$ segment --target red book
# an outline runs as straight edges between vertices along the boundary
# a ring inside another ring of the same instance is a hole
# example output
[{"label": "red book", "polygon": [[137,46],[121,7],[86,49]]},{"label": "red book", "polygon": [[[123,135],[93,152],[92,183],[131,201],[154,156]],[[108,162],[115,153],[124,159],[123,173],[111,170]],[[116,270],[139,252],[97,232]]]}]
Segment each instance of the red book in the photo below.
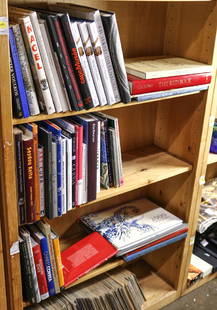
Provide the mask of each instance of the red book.
[{"label": "red book", "polygon": [[32,248],[35,266],[39,289],[41,297],[42,301],[43,300],[49,297],[48,289],[45,271],[43,261],[40,245],[32,238],[31,237]]},{"label": "red book", "polygon": [[94,232],[89,235],[76,243],[61,253],[63,267],[64,283],[65,287],[66,287],[75,281],[79,278],[87,273],[113,256],[117,253],[117,249],[97,232]]},{"label": "red book", "polygon": [[152,92],[161,91],[180,88],[199,85],[206,84],[210,83],[211,79],[211,73],[203,73],[199,74],[194,74],[178,76],[160,78],[148,79],[143,79],[130,74],[127,74],[131,95],[135,95]]}]

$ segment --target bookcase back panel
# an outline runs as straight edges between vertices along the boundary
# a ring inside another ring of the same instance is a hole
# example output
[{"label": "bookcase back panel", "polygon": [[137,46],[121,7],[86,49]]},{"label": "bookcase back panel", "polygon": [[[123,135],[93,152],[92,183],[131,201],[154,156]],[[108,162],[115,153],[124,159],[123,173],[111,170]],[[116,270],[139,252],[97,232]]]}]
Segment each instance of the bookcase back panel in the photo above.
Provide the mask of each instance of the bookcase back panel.
[{"label": "bookcase back panel", "polygon": [[215,42],[217,19],[217,5],[215,1],[211,1],[208,3],[198,2],[184,3],[170,3],[168,6],[167,23],[165,35],[165,41],[164,52],[170,54],[192,59],[210,64],[212,63],[213,49]]},{"label": "bookcase back panel", "polygon": [[204,92],[190,96],[177,98],[158,103],[157,118],[155,132],[155,144],[182,159],[192,164],[196,162],[200,145],[202,127],[205,110],[205,105],[207,94],[207,92]]}]

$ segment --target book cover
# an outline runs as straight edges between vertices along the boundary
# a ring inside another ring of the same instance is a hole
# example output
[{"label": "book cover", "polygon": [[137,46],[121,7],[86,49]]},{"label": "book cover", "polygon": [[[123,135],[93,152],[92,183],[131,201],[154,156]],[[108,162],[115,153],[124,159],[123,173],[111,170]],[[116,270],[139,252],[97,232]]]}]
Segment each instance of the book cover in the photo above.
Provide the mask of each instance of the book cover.
[{"label": "book cover", "polygon": [[206,277],[207,276],[212,273],[213,267],[213,266],[202,259],[194,254],[193,252],[192,254],[190,264],[196,267],[201,270],[202,274],[202,278]]},{"label": "book cover", "polygon": [[167,90],[180,88],[194,86],[203,84],[207,84],[211,82],[211,73],[203,73],[199,74],[193,74],[177,76],[167,77],[163,78],[149,79],[142,79],[138,77],[129,74],[127,75],[130,88],[131,95],[135,95],[139,94],[148,93]]},{"label": "book cover", "polygon": [[20,98],[22,108],[23,116],[25,118],[30,116],[29,110],[28,101],[25,88],[22,72],[19,58],[18,51],[16,45],[13,29],[10,26],[9,31],[9,35],[10,51],[13,65],[15,73],[16,79],[17,84]]},{"label": "book cover", "polygon": [[182,224],[182,220],[172,214],[164,209],[158,206],[149,200],[142,198],[144,199],[135,200],[122,205],[97,212],[81,217],[80,221],[93,231],[97,231],[115,246],[118,250],[118,255],[122,255],[131,250],[150,242],[160,238],[164,234],[171,233],[171,229],[177,230],[180,224]]},{"label": "book cover", "polygon": [[25,87],[28,101],[29,111],[31,115],[36,115],[40,113],[36,92],[34,84],[27,54],[25,47],[23,38],[19,24],[18,24],[13,25],[12,23],[12,27],[14,34],[14,35],[16,42],[19,58],[21,66],[22,73]]},{"label": "book cover", "polygon": [[25,193],[24,173],[24,169],[23,146],[22,138],[23,132],[18,127],[14,127],[13,130],[14,139],[15,153],[16,168],[17,186],[17,192],[18,206],[19,220],[20,224],[24,224],[26,221],[26,214]]},{"label": "book cover", "polygon": [[149,59],[146,57],[141,57],[137,58],[127,58],[125,61],[126,70],[128,74],[134,75],[143,79],[149,79],[176,76],[191,74],[204,73],[208,73],[212,71],[212,66],[199,62],[184,58],[178,57],[164,57]]},{"label": "book cover", "polygon": [[13,63],[11,57],[10,58],[10,71],[11,79],[12,97],[12,102],[13,112],[13,116],[17,118],[22,118],[23,116],[22,108],[21,103],[20,97],[19,95],[18,86],[15,74]]},{"label": "book cover", "polygon": [[66,287],[88,272],[116,254],[117,252],[116,248],[114,247],[105,239],[98,233],[94,232],[71,246],[65,250],[61,253],[63,268],[64,282]]},{"label": "book cover", "polygon": [[120,38],[117,22],[115,13],[100,11],[100,13],[108,45],[112,62],[114,69],[119,90],[121,99],[124,103],[127,103],[131,101],[129,87],[127,77],[123,54]]},{"label": "book cover", "polygon": [[68,14],[59,14],[62,27],[65,37],[66,42],[73,66],[75,74],[76,80],[79,86],[83,100],[85,109],[93,108],[93,104],[89,88],[88,83],[81,64],[76,46],[76,44],[72,35],[71,28],[71,22]]}]

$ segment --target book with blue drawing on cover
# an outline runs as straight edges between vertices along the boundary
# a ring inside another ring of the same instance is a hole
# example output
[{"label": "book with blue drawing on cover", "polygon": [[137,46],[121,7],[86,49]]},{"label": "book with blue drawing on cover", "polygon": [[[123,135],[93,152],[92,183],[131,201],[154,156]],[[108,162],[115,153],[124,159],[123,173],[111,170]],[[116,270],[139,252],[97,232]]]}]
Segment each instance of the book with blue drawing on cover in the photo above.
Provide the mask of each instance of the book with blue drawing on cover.
[{"label": "book with blue drawing on cover", "polygon": [[120,256],[126,253],[165,236],[177,230],[182,227],[184,221],[147,199],[143,198],[141,199],[132,201],[116,207],[100,211],[81,217],[81,223],[83,224],[92,231],[97,231],[118,249],[117,256]]}]

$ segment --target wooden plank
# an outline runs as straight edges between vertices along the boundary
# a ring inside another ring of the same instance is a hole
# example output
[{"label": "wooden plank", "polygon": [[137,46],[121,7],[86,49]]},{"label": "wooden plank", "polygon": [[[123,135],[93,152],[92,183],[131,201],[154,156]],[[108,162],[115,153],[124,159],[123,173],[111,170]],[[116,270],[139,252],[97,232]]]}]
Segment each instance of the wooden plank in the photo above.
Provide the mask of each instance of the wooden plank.
[{"label": "wooden plank", "polygon": [[214,273],[209,275],[204,278],[199,280],[195,283],[190,286],[190,287],[185,290],[183,295],[189,294],[189,293],[205,284],[214,279],[217,277],[217,273],[216,272]]},{"label": "wooden plank", "polygon": [[0,301],[1,309],[6,310],[7,308],[6,290],[5,279],[4,264],[3,249],[2,240],[2,236],[1,221],[0,223]]},{"label": "wooden plank", "polygon": [[207,165],[211,165],[212,164],[217,163],[217,154],[211,153],[210,154],[209,152],[208,157]]}]

